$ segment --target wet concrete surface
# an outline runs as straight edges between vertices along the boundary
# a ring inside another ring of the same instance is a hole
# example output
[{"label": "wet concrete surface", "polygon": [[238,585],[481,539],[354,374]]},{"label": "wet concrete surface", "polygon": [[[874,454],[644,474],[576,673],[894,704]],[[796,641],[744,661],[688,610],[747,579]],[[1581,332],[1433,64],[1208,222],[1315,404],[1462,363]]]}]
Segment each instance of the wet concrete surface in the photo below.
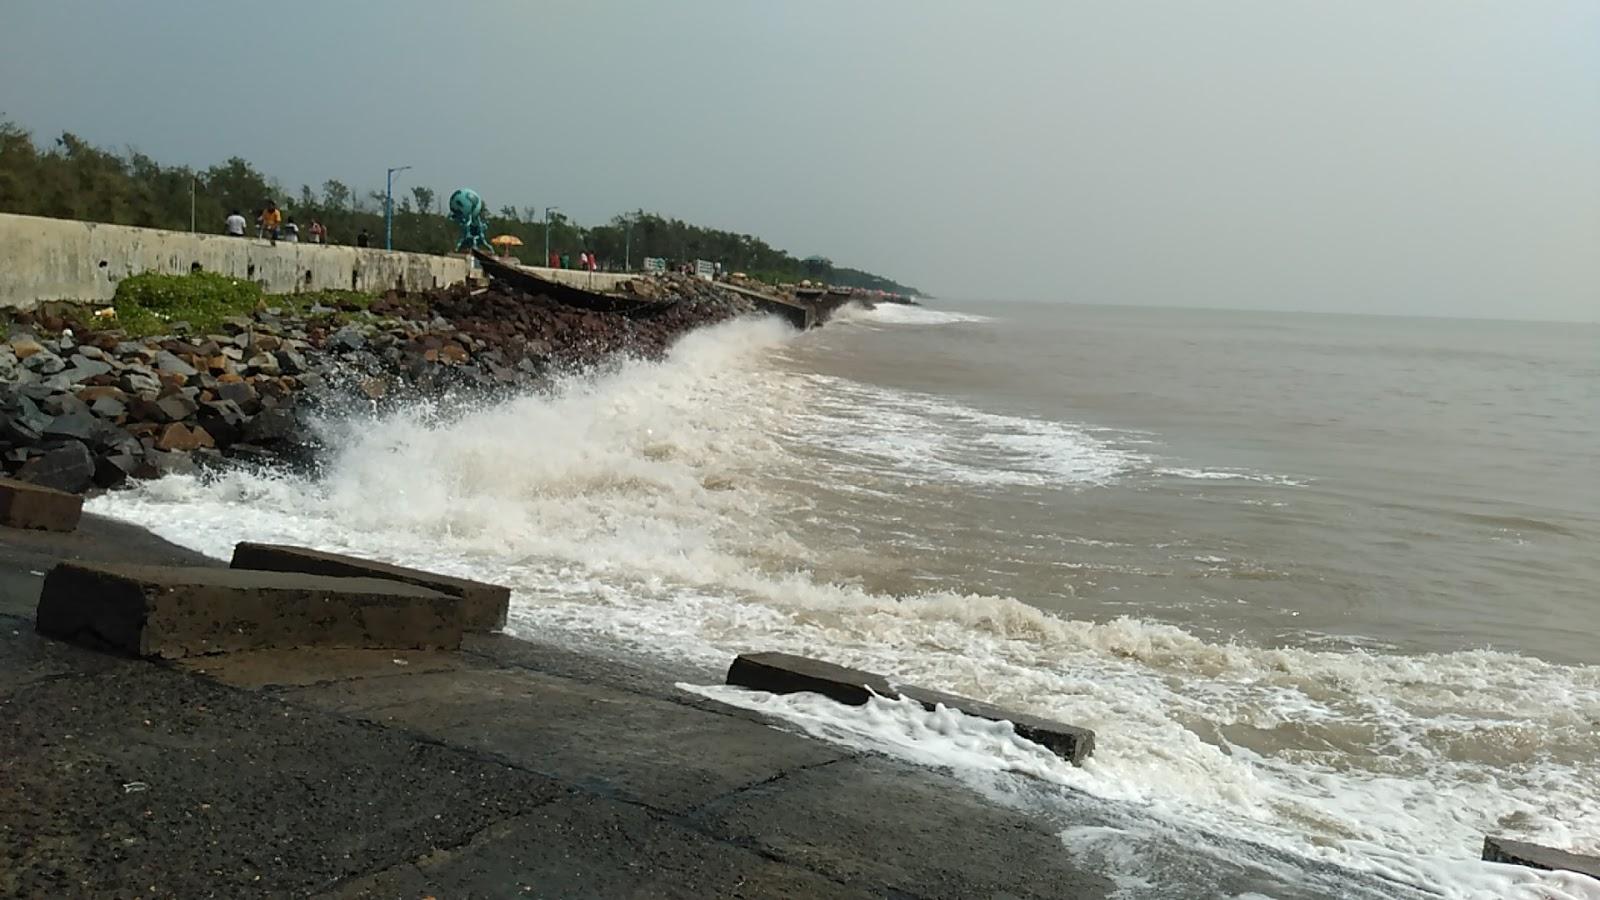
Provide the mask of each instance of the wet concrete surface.
[{"label": "wet concrete surface", "polygon": [[218,565],[137,530],[88,516],[74,535],[0,532],[0,895],[27,897],[881,897],[1105,897],[1109,881],[1077,865],[1049,828],[1022,813],[991,804],[946,774],[812,740],[757,717],[684,694],[658,672],[494,635],[470,637],[461,652],[276,651],[203,657],[172,665],[119,659],[42,639],[30,622],[43,573],[57,560]]}]

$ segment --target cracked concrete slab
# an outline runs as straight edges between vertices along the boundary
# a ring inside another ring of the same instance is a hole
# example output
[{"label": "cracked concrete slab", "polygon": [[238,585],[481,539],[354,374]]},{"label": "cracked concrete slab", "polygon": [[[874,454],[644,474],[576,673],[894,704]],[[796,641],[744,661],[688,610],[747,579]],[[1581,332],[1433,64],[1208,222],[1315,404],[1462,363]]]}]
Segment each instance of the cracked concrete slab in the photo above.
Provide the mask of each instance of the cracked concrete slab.
[{"label": "cracked concrete slab", "polygon": [[515,669],[473,667],[447,673],[425,673],[403,679],[337,683],[285,692],[290,699],[487,753],[587,790],[680,813],[787,771],[845,758],[846,751],[756,722],[586,683]]},{"label": "cracked concrete slab", "polygon": [[1107,878],[1087,872],[1064,848],[1055,830],[1008,809],[975,802],[970,789],[946,775],[881,757],[865,756],[830,765],[801,771],[710,805],[692,818],[708,832],[755,849],[773,858],[810,869],[841,881],[924,898],[1012,897],[1017,898],[1102,897],[1114,890]]},{"label": "cracked concrete slab", "polygon": [[246,693],[150,664],[128,663],[114,671],[34,682],[0,697],[0,781],[8,800],[0,805],[0,894],[20,896],[127,896],[131,891],[181,897],[302,895],[363,873],[463,840],[494,822],[521,815],[567,791],[553,781],[446,748]]},{"label": "cracked concrete slab", "polygon": [[840,883],[800,867],[784,864],[689,829],[647,809],[591,796],[575,795],[541,806],[526,815],[490,826],[464,846],[440,852],[344,885],[324,896],[329,900],[372,900],[421,896],[567,898],[573,897],[726,898],[865,898],[883,895]]}]

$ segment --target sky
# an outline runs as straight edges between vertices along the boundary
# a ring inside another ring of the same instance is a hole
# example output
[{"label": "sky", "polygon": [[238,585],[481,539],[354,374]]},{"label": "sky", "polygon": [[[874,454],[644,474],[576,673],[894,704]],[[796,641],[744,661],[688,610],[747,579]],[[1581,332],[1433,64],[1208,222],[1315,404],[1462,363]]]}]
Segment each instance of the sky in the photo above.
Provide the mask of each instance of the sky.
[{"label": "sky", "polygon": [[700,0],[668,3],[381,0],[223,4],[183,0],[5,0],[0,5],[0,114],[48,139],[66,129],[107,147],[132,146],[165,162],[204,166],[240,154],[292,190],[336,177],[363,190],[382,189],[385,167],[410,164],[398,186],[474,187],[495,207],[555,206],[588,224],[637,207],[761,237],[800,256],[817,253],[948,297],[1600,321],[1600,3],[1595,0],[1002,0]]}]

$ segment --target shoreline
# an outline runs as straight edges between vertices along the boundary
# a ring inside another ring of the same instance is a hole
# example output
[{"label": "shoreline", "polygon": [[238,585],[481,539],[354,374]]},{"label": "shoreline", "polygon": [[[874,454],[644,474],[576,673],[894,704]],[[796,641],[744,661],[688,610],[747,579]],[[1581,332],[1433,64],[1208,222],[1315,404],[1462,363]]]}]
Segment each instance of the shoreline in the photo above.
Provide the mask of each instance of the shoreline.
[{"label": "shoreline", "polygon": [[300,896],[608,896],[644,892],[655,896],[1111,896],[1113,883],[1074,864],[1050,826],[988,802],[945,773],[807,738],[781,723],[681,691],[659,670],[496,634],[475,636],[458,651],[259,651],[161,663],[114,658],[33,634],[30,605],[50,564],[61,559],[217,564],[133,526],[89,515],[78,533],[0,533],[0,668],[1,770],[21,801],[0,811],[0,893],[21,895]]}]

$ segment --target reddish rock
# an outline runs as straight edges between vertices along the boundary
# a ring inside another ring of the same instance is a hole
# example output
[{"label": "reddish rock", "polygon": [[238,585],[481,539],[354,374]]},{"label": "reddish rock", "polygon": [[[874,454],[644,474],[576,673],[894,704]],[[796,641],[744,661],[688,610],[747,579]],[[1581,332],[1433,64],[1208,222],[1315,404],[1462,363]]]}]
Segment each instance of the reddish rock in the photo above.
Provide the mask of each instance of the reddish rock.
[{"label": "reddish rock", "polygon": [[104,397],[120,401],[124,401],[128,398],[125,392],[115,386],[91,386],[81,389],[78,393],[78,397],[86,403],[92,403]]},{"label": "reddish rock", "polygon": [[215,442],[211,435],[202,427],[191,428],[180,423],[173,423],[162,429],[155,445],[158,449],[166,451],[181,450],[185,451],[215,447]]}]

